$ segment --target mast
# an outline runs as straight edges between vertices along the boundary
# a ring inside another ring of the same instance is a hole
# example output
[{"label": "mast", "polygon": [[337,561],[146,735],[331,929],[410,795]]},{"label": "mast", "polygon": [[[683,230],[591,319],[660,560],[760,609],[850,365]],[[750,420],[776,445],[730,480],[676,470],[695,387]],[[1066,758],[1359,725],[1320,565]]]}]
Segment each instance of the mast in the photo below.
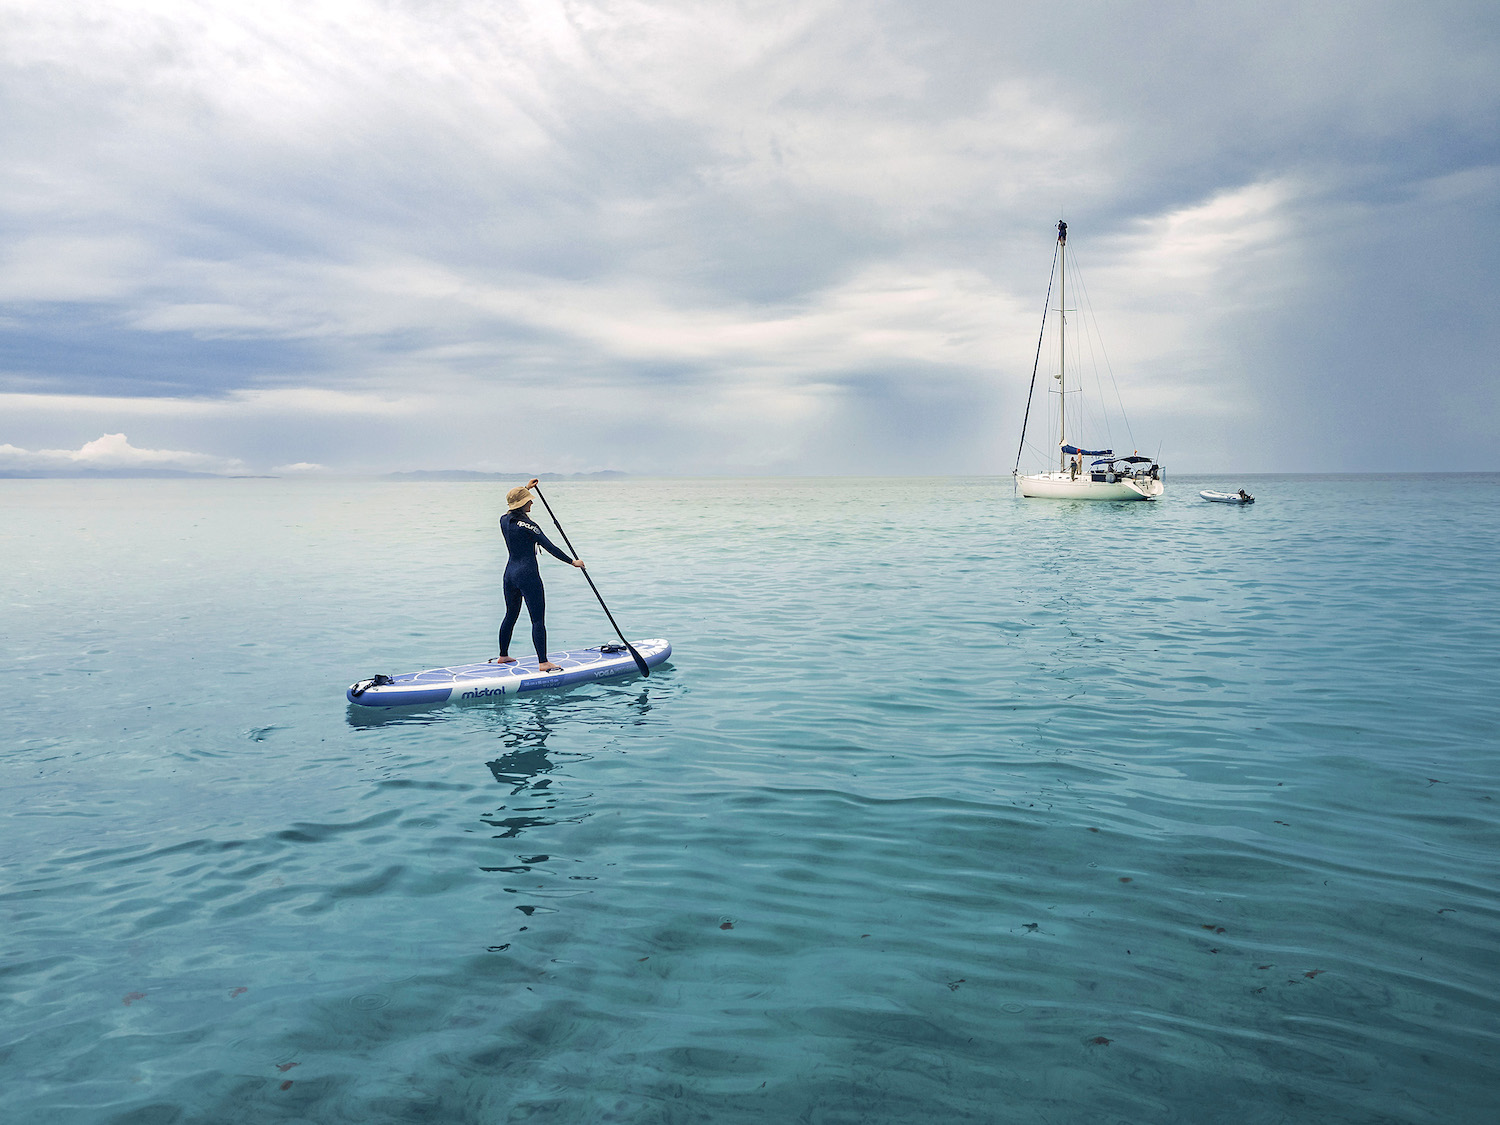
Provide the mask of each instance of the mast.
[{"label": "mast", "polygon": [[[1067,223],[1060,220],[1057,225],[1060,262],[1060,277],[1059,368],[1060,397],[1059,401],[1060,447],[1066,444],[1066,428],[1065,424],[1066,404],[1066,383],[1065,378],[1066,366],[1065,345],[1066,323],[1066,249]],[[1060,471],[1067,471],[1067,455],[1060,451]]]}]

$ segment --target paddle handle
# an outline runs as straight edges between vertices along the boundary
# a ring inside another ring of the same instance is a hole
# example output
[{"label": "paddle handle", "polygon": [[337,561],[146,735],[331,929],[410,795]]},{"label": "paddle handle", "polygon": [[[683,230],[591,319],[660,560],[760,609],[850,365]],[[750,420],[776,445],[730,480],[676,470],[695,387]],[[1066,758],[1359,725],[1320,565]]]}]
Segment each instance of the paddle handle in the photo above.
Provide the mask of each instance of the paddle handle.
[{"label": "paddle handle", "polygon": [[[630,653],[641,675],[648,678],[650,671],[644,659],[635,647],[627,639],[613,617],[586,567],[583,570],[585,578],[615,631]],[[579,556],[538,485],[531,488],[542,501],[570,554],[576,560]]]}]

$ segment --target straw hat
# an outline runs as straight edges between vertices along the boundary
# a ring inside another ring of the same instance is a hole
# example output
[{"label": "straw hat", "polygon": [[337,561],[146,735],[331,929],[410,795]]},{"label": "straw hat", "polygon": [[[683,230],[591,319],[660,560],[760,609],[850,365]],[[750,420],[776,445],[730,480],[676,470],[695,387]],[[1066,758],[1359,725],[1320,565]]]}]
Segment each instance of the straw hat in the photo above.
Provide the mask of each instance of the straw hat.
[{"label": "straw hat", "polygon": [[506,496],[508,510],[515,510],[522,507],[533,500],[533,495],[528,488],[521,486],[510,490]]}]

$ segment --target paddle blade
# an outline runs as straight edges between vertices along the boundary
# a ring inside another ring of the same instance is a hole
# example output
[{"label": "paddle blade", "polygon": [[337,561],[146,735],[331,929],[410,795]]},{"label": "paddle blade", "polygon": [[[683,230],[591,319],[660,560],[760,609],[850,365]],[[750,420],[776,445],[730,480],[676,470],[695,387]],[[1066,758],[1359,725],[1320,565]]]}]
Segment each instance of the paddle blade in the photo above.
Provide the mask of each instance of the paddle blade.
[{"label": "paddle blade", "polygon": [[649,677],[650,673],[649,669],[644,659],[634,646],[626,642],[626,646],[639,670],[642,677]]}]

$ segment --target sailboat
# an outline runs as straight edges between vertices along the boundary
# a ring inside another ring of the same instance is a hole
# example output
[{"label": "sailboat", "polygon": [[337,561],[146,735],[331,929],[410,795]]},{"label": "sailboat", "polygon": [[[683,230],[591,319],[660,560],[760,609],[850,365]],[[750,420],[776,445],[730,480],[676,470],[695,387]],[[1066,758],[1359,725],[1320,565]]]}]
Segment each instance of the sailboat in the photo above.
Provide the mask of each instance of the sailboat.
[{"label": "sailboat", "polygon": [[[1088,500],[1129,501],[1153,500],[1164,494],[1165,467],[1135,451],[1118,456],[1112,448],[1085,448],[1076,433],[1070,443],[1070,426],[1076,431],[1083,429],[1082,386],[1074,341],[1069,340],[1069,312],[1068,301],[1068,270],[1067,223],[1059,220],[1053,278],[1057,280],[1059,296],[1055,383],[1058,467],[1021,475],[1020,462],[1026,448],[1026,434],[1045,337],[1047,310],[1044,306],[1043,321],[1014,474],[1022,497]],[[1050,306],[1051,280],[1046,305]]]}]

